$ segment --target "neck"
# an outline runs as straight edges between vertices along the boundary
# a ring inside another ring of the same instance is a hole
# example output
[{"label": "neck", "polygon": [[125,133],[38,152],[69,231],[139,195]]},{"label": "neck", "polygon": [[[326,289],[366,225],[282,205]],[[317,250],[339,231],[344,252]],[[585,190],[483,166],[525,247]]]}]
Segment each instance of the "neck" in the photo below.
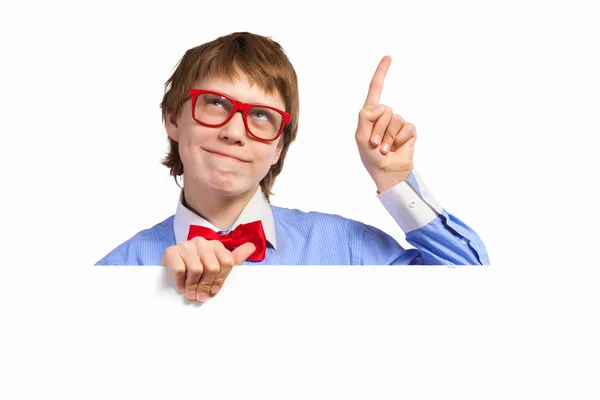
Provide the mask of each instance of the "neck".
[{"label": "neck", "polygon": [[184,185],[183,192],[183,205],[208,221],[220,230],[227,230],[234,223],[255,193],[260,187],[255,188],[236,196],[229,196],[216,194],[200,189],[195,190]]}]

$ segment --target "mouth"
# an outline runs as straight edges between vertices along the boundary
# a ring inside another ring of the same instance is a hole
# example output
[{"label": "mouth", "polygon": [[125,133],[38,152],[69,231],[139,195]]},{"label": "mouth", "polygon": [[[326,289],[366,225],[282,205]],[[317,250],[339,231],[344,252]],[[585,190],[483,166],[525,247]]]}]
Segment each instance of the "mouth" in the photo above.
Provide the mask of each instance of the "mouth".
[{"label": "mouth", "polygon": [[224,153],[221,152],[204,149],[203,150],[205,151],[216,157],[220,158],[227,159],[242,163],[248,163],[249,161]]}]

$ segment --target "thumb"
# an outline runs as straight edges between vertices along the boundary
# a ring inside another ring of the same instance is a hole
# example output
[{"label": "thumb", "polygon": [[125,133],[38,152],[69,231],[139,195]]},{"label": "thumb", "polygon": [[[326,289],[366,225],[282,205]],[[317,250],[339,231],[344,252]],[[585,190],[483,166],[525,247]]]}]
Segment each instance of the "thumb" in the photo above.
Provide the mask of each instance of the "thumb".
[{"label": "thumb", "polygon": [[405,160],[412,165],[413,165],[414,161],[414,156],[415,144],[417,140],[416,136],[409,140],[397,150],[394,152],[398,154],[400,158]]},{"label": "thumb", "polygon": [[234,258],[234,265],[241,265],[249,256],[253,254],[257,247],[251,242],[247,242],[232,250],[232,254]]},{"label": "thumb", "polygon": [[374,123],[384,114],[386,107],[383,105],[378,105],[377,107],[371,108],[363,108],[359,113],[359,118],[356,136],[362,138],[369,139],[372,133]]}]

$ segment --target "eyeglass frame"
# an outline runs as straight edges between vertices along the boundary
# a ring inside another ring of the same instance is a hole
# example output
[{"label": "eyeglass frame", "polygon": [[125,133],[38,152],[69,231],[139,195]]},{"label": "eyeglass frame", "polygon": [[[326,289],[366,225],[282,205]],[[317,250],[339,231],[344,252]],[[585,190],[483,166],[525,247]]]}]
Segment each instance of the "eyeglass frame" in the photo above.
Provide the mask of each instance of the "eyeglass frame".
[{"label": "eyeglass frame", "polygon": [[[272,142],[278,139],[281,135],[284,129],[291,119],[292,115],[284,111],[277,108],[262,104],[250,103],[245,103],[234,99],[222,93],[210,90],[196,89],[191,89],[188,93],[192,100],[192,118],[201,125],[209,127],[220,127],[228,123],[238,111],[242,112],[243,121],[247,132],[255,139],[264,142]],[[195,117],[195,107],[198,96],[202,94],[211,94],[216,95],[228,100],[232,105],[233,107],[229,115],[225,121],[219,124],[210,124],[202,122]],[[273,139],[267,139],[261,138],[252,133],[247,122],[248,110],[253,107],[267,108],[277,112],[283,117],[279,131]]]}]

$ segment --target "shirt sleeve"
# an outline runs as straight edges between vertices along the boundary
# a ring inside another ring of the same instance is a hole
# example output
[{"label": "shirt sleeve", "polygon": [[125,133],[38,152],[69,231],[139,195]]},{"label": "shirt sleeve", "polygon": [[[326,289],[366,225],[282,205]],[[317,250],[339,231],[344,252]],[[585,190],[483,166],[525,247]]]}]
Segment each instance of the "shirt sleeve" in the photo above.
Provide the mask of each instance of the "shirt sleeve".
[{"label": "shirt sleeve", "polygon": [[423,264],[432,265],[446,264],[463,265],[490,265],[487,251],[481,239],[476,232],[459,219],[442,208],[417,172],[413,170],[408,179],[383,193],[378,194],[378,198],[406,235],[406,240],[418,250]]}]

